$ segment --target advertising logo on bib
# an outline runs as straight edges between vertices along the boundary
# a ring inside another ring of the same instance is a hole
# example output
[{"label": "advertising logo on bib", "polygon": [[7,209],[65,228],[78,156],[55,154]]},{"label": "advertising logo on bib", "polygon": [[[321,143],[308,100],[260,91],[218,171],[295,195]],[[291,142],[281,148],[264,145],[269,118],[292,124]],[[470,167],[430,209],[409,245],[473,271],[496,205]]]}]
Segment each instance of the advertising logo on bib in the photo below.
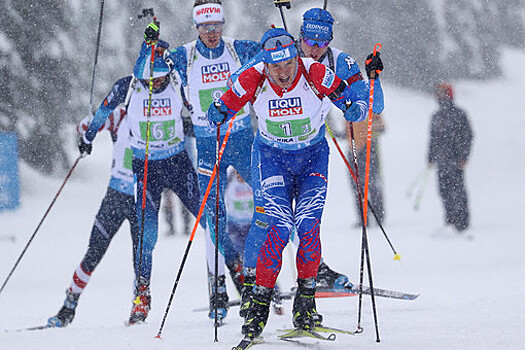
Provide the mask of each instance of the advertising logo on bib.
[{"label": "advertising logo on bib", "polygon": [[[167,98],[163,98],[165,99],[152,99],[151,110],[151,116],[162,116],[171,115],[171,99]],[[143,103],[143,110],[144,116],[148,116],[148,108],[149,100],[144,98]]]},{"label": "advertising logo on bib", "polygon": [[277,117],[295,115],[302,114],[302,103],[300,97],[294,97],[290,98],[281,99],[273,100],[269,100],[269,117]]},{"label": "advertising logo on bib", "polygon": [[209,83],[221,81],[227,81],[230,76],[230,69],[229,65],[226,61],[225,63],[215,64],[205,66],[201,67],[202,79],[203,83]]}]

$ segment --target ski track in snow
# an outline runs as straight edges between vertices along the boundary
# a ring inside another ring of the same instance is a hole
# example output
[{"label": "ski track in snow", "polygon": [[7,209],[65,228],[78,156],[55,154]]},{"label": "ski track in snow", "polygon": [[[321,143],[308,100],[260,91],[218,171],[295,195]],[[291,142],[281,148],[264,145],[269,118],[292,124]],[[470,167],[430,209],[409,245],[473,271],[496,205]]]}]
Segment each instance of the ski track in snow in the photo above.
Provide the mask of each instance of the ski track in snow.
[{"label": "ski track in snow", "polygon": [[[415,302],[376,298],[381,344],[377,345],[369,297],[364,296],[362,323],[365,333],[355,336],[338,335],[335,342],[304,340],[306,347],[277,340],[276,329],[291,327],[291,301],[284,301],[285,316],[272,315],[263,334],[266,341],[255,349],[402,349],[524,349],[525,262],[522,257],[525,245],[521,217],[525,205],[524,164],[525,100],[519,97],[525,89],[525,55],[522,51],[506,51],[502,67],[514,67],[494,82],[455,82],[457,104],[467,110],[475,135],[475,142],[466,175],[471,211],[471,241],[454,238],[437,238],[433,236],[442,224],[443,211],[438,196],[434,174],[430,177],[418,212],[414,211],[406,193],[407,187],[425,166],[430,114],[437,107],[432,96],[417,94],[385,84],[386,108],[384,113],[387,129],[381,142],[387,216],[384,228],[402,259],[394,262],[393,254],[378,227],[369,230],[374,286],[422,294]],[[238,308],[231,309],[223,327],[219,328],[219,342],[215,343],[213,327],[205,312],[191,312],[193,308],[208,305],[202,230],[197,233],[160,340],[154,338],[159,328],[187,240],[187,236],[163,237],[164,223],[161,218],[159,240],[154,255],[152,288],[153,308],[146,324],[130,327],[124,325],[131,307],[132,287],[131,245],[127,223],[118,233],[82,296],[74,322],[68,328],[14,333],[18,329],[42,324],[60,308],[73,271],[85,252],[94,217],[105,192],[109,175],[111,144],[108,135],[100,135],[95,143],[93,154],[81,161],[0,297],[0,349],[229,349],[241,340]],[[353,227],[357,218],[345,166],[330,141],[331,151],[329,188],[322,229],[323,256],[333,269],[347,273],[353,282],[358,282],[361,230]],[[0,236],[15,235],[16,241],[0,240],[0,278],[4,281],[63,180],[42,177],[21,163],[22,206],[17,211],[0,213]],[[318,307],[328,326],[354,330],[357,322],[357,297],[319,300]],[[286,252],[279,283],[285,289],[293,285],[290,253]],[[233,285],[229,280],[230,298],[236,298]],[[71,142],[71,157],[75,157],[76,146]]]}]

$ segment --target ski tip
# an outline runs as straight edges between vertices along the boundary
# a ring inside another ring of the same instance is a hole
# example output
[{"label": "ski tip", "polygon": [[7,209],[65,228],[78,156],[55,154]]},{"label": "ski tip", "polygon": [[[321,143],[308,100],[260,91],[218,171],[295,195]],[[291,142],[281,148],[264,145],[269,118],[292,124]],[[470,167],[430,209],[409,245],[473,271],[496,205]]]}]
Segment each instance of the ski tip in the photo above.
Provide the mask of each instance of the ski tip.
[{"label": "ski tip", "polygon": [[161,337],[160,334],[157,334],[155,337],[155,339],[163,340],[162,339]]},{"label": "ski tip", "polygon": [[394,258],[395,261],[397,261],[401,260],[401,256],[399,254],[395,253]]}]

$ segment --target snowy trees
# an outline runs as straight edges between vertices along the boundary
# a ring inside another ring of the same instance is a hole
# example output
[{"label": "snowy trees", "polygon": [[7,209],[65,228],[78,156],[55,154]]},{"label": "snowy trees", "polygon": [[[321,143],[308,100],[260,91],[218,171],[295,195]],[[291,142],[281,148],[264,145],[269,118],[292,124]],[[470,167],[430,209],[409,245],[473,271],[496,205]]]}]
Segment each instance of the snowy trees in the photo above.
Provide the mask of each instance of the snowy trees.
[{"label": "snowy trees", "polygon": [[[18,131],[21,157],[39,170],[48,173],[67,167],[66,149],[74,146],[64,140],[73,133],[73,124],[87,114],[100,2],[68,1],[56,1],[0,0],[0,76],[3,91],[0,95],[0,131]],[[328,8],[336,18],[334,46],[352,54],[363,68],[363,60],[377,42],[383,43],[383,56],[386,66],[383,76],[388,82],[421,90],[430,90],[438,79],[487,79],[500,74],[499,57],[502,46],[525,47],[524,0],[493,1],[481,0],[432,0],[416,1],[394,0],[329,0]],[[105,3],[104,21],[93,103],[96,108],[115,79],[131,72],[138,51],[146,21],[136,19],[144,4],[140,0],[120,0]],[[244,39],[260,39],[261,34],[272,24],[281,25],[279,14],[269,0],[240,1],[224,0],[226,19],[225,34]],[[172,1],[156,5],[155,11],[162,24],[161,37],[176,46],[196,37],[191,22],[191,8],[194,1]],[[297,35],[303,13],[307,8],[323,6],[322,0],[292,1],[292,10],[285,10],[291,33]]]}]

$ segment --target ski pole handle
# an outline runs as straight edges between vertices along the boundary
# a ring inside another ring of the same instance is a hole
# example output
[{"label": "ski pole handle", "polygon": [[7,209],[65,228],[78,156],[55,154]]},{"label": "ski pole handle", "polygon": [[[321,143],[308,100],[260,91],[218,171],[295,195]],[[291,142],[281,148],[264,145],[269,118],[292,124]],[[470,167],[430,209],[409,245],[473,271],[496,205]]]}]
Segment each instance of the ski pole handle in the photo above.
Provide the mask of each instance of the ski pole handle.
[{"label": "ski pole handle", "polygon": [[376,56],[377,52],[382,49],[382,45],[380,43],[376,43],[374,47],[373,54],[373,56]]},{"label": "ski pole handle", "polygon": [[292,8],[291,7],[291,1],[289,0],[274,0],[273,2],[275,6],[279,8],[286,7],[288,9]]}]

